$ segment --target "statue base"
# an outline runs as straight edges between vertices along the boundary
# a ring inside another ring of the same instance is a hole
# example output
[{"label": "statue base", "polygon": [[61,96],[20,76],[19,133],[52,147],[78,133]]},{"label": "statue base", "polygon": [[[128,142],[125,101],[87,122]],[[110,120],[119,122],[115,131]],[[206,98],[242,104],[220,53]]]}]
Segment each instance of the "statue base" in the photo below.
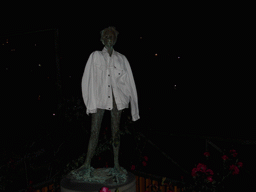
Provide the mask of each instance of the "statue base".
[{"label": "statue base", "polygon": [[135,192],[136,190],[136,180],[135,175],[129,172],[127,172],[127,174],[125,178],[124,177],[120,177],[118,178],[116,174],[111,174],[114,172],[112,168],[98,168],[100,169],[96,169],[91,173],[91,177],[86,177],[82,180],[81,178],[77,179],[79,177],[72,177],[72,174],[70,174],[61,180],[60,186],[61,188],[61,192],[98,192],[100,191],[102,187],[108,187],[111,192],[115,192],[117,188],[120,192]]}]

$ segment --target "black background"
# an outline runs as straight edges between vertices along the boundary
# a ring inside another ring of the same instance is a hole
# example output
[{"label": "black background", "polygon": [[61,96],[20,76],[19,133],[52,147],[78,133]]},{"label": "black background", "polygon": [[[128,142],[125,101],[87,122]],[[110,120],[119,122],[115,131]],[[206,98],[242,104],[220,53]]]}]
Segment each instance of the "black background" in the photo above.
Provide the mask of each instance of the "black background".
[{"label": "black background", "polygon": [[[159,146],[168,151],[168,140],[171,146],[176,146],[181,149],[177,158],[182,159],[182,150],[192,142],[201,147],[205,142],[188,140],[184,142],[170,138],[167,133],[185,133],[198,135],[219,136],[251,139],[255,139],[255,99],[254,66],[252,42],[252,28],[250,22],[250,9],[240,6],[236,10],[224,5],[205,5],[205,9],[200,9],[198,5],[154,6],[149,10],[146,5],[140,4],[116,9],[81,7],[75,5],[65,6],[60,4],[56,7],[48,6],[40,12],[38,8],[22,9],[22,14],[17,15],[15,9],[8,9],[4,17],[0,37],[3,42],[7,37],[10,43],[8,49],[2,48],[1,53],[5,50],[9,50],[17,38],[20,44],[16,46],[15,54],[21,54],[13,58],[10,54],[2,54],[1,67],[5,74],[3,83],[5,119],[8,123],[6,127],[8,134],[2,134],[6,141],[4,146],[17,146],[20,142],[20,137],[35,137],[47,130],[38,130],[38,124],[52,121],[52,115],[56,110],[55,80],[56,76],[54,44],[53,32],[41,32],[24,35],[12,35],[54,28],[59,28],[62,82],[65,93],[81,97],[81,80],[86,62],[91,52],[104,49],[100,39],[100,31],[109,26],[115,26],[120,33],[114,49],[126,56],[131,66],[138,94],[140,115],[141,119],[134,123],[145,133],[148,129],[148,135]],[[67,135],[75,130],[64,130],[60,127],[56,127],[56,132],[63,132]],[[43,104],[38,104],[37,96],[41,95]],[[189,153],[191,157],[197,150],[191,149]],[[42,68],[37,67],[38,62],[42,62]],[[172,87],[177,84],[177,91]],[[33,47],[35,41],[37,46]],[[45,79],[49,76],[50,80]]]}]

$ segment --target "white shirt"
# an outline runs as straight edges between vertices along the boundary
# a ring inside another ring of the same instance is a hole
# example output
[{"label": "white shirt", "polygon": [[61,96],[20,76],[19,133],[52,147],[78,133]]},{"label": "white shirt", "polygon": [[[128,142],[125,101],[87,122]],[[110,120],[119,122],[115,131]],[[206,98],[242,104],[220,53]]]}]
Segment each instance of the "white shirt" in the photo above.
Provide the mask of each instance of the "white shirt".
[{"label": "white shirt", "polygon": [[130,101],[131,109],[132,120],[135,121],[139,119],[139,114],[137,93],[135,84],[132,72],[130,66],[129,62],[125,56],[113,50],[111,58],[105,46],[102,51],[95,51],[91,53],[87,62],[82,79],[82,93],[83,99],[87,109],[86,113],[89,115],[89,113],[97,113],[97,108],[109,110],[112,110],[113,106],[113,97],[115,97],[116,104],[118,111],[128,107]]}]

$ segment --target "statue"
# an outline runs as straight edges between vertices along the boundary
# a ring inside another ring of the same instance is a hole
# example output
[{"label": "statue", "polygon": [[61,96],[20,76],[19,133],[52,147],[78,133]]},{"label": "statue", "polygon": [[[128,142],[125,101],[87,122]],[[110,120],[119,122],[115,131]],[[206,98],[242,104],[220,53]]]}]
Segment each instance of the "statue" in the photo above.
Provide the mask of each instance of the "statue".
[{"label": "statue", "polygon": [[[86,112],[88,116],[91,112],[92,119],[91,128],[91,132],[86,159],[84,164],[78,169],[70,173],[77,179],[79,178],[88,181],[93,181],[97,180],[100,182],[110,181],[106,175],[116,176],[116,180],[125,179],[127,172],[124,168],[120,167],[118,158],[119,154],[120,141],[119,128],[122,110],[128,107],[130,102],[132,119],[134,121],[139,119],[138,101],[136,88],[131,69],[128,61],[125,56],[114,50],[113,47],[117,40],[118,31],[116,31],[115,27],[108,27],[100,32],[101,36],[101,40],[104,46],[103,51],[96,51],[92,52],[86,64],[82,80],[82,89],[83,99],[87,109]],[[114,168],[110,169],[104,169],[107,173],[103,175],[103,171],[96,173],[93,167],[90,166],[94,153],[98,143],[98,139],[102,121],[105,110],[110,110],[111,114],[111,127],[113,143],[114,161]],[[105,177],[103,181],[101,177]],[[116,182],[120,184],[120,181]]]}]

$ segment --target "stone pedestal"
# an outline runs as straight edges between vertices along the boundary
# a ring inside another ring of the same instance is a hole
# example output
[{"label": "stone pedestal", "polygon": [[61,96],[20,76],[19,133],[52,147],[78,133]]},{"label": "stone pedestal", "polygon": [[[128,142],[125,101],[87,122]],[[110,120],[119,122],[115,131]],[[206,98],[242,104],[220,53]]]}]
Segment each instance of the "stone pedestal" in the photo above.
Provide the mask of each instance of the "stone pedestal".
[{"label": "stone pedestal", "polygon": [[[131,174],[133,173],[128,172],[126,182],[122,183],[117,183],[113,182],[110,178],[103,183],[96,182],[92,181],[80,181],[72,179],[68,177],[62,179],[60,184],[61,190],[61,192],[98,192],[100,191],[102,187],[108,187],[111,192],[115,192],[118,187],[119,192],[136,192],[136,180],[135,175]],[[100,169],[96,169],[94,172],[95,175],[104,175],[106,171],[106,168],[102,168]]]}]

